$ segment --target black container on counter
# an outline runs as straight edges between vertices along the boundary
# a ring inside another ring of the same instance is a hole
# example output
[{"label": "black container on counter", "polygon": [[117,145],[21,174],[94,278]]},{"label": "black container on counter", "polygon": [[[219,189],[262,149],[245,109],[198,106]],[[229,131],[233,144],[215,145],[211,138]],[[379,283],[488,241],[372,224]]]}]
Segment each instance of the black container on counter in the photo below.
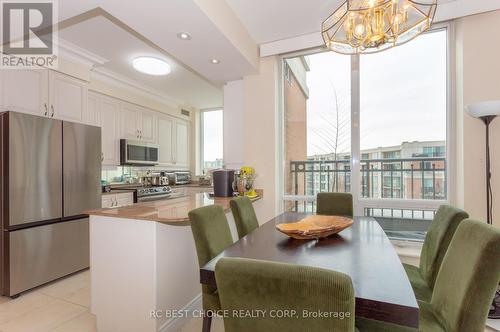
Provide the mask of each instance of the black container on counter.
[{"label": "black container on counter", "polygon": [[223,169],[225,170],[217,170],[213,171],[212,175],[214,191],[214,197],[233,197],[233,186],[232,186],[234,179],[234,170],[229,170]]}]

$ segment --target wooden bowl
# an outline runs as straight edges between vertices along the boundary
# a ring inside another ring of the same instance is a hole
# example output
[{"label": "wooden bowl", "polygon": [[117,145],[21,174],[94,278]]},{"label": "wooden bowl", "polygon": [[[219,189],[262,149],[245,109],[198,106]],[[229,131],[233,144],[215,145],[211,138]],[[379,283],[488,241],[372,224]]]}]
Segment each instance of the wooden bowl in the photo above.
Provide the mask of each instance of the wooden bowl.
[{"label": "wooden bowl", "polygon": [[309,216],[295,223],[284,223],[276,225],[276,229],[290,237],[297,239],[314,239],[327,237],[340,232],[353,224],[353,219],[345,217],[339,216],[313,215],[314,216]]}]

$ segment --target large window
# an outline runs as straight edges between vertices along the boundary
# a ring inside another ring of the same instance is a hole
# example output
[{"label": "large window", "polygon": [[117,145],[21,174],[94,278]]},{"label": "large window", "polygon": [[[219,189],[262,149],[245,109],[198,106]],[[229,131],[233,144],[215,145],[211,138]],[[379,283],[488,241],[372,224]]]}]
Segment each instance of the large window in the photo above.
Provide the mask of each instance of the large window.
[{"label": "large window", "polygon": [[350,173],[350,126],[351,93],[350,78],[350,58],[330,52],[292,58],[284,60],[284,70],[285,74],[284,85],[284,123],[285,193],[294,197],[302,197],[302,200],[291,200],[286,203],[287,207],[297,210],[309,210],[314,209],[314,201],[309,198],[320,192],[330,191],[343,192],[349,192],[351,188]]},{"label": "large window", "polygon": [[423,239],[437,207],[448,200],[448,185],[449,163],[447,159],[448,73],[447,29],[440,29],[429,32],[406,44],[380,53],[353,57],[324,52],[284,59],[283,95],[284,99],[284,195],[285,209],[315,211],[314,197],[317,193],[327,191],[350,192],[354,194],[356,213],[375,217],[391,238]]},{"label": "large window", "polygon": [[202,172],[204,173],[208,170],[223,167],[223,110],[206,110],[201,112],[201,167]]}]

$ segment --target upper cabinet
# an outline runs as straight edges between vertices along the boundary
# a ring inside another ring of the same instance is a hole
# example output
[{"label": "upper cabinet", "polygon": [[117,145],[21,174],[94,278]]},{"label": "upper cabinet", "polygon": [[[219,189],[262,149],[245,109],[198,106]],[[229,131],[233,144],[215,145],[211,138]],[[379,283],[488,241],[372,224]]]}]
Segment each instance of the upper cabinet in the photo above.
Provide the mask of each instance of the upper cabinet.
[{"label": "upper cabinet", "polygon": [[173,146],[174,138],[174,119],[167,116],[161,115],[158,119],[158,134],[159,154],[159,158],[160,166],[170,166],[174,164],[174,150]]},{"label": "upper cabinet", "polygon": [[158,119],[158,133],[159,155],[160,166],[169,166],[172,168],[181,169],[185,169],[189,168],[189,155],[190,151],[189,144],[189,123],[180,119],[176,119],[166,115],[160,115]]},{"label": "upper cabinet", "polygon": [[176,120],[176,131],[175,158],[174,164],[178,167],[187,168],[189,167],[189,124],[185,121],[180,120]]},{"label": "upper cabinet", "polygon": [[87,108],[87,112],[85,113],[85,117],[84,122],[91,125],[100,126],[101,123],[100,118],[100,101],[101,95],[92,91],[88,91]]},{"label": "upper cabinet", "polygon": [[102,164],[112,166],[119,165],[120,163],[119,147],[120,133],[119,127],[120,111],[120,102],[115,99],[105,96],[101,96],[100,100],[99,113],[100,125],[102,129],[101,131],[102,141]]},{"label": "upper cabinet", "polygon": [[67,75],[52,71],[49,71],[49,94],[50,116],[58,119],[75,122],[83,122],[87,103],[87,89],[86,82],[80,80]]},{"label": "upper cabinet", "polygon": [[129,103],[122,102],[121,105],[120,115],[121,131],[122,138],[137,140],[148,142],[157,142],[157,116],[152,112],[148,110]]},{"label": "upper cabinet", "polygon": [[0,70],[0,84],[1,88],[0,95],[1,107],[6,110],[45,116],[49,115],[48,86],[48,69],[39,69],[35,70]]},{"label": "upper cabinet", "polygon": [[120,139],[128,139],[159,144],[159,165],[175,169],[188,169],[190,162],[190,122],[123,101],[92,91],[88,91],[88,83],[81,80],[55,71],[46,69],[26,70],[0,70],[0,109],[32,114],[66,121],[77,122],[98,126],[102,128],[102,164],[106,166],[116,166],[120,164]]},{"label": "upper cabinet", "polygon": [[157,127],[157,122],[158,116],[157,118],[156,112],[152,112],[145,109],[142,109],[139,113],[139,121],[140,139],[147,142],[157,143],[158,130]]},{"label": "upper cabinet", "polygon": [[87,96],[87,83],[77,79],[63,74],[45,69],[37,69],[35,70],[3,70],[0,75],[1,83],[1,101],[3,109],[76,122],[83,122],[86,110]]},{"label": "upper cabinet", "polygon": [[125,139],[140,140],[140,134],[138,121],[139,115],[138,117],[139,109],[135,105],[123,102],[120,102],[120,128],[121,138]]}]

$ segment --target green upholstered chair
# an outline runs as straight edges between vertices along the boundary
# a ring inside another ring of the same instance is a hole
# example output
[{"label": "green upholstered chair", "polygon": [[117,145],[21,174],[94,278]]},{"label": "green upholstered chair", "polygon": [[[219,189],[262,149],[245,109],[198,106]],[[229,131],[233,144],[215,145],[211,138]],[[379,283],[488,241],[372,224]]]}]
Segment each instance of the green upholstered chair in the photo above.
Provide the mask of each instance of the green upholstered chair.
[{"label": "green upholstered chair", "polygon": [[353,216],[353,199],[351,193],[317,193],[317,209],[316,213],[322,215],[331,215],[351,217]]},{"label": "green upholstered chair", "polygon": [[240,239],[260,226],[257,219],[253,205],[250,199],[245,196],[235,198],[230,201],[230,205],[235,221],[237,229],[238,235]]},{"label": "green upholstered chair", "polygon": [[[188,213],[195,244],[200,268],[233,243],[229,226],[224,212],[222,207],[217,205],[212,205],[193,210]],[[220,305],[218,293],[216,288],[208,285],[202,285],[202,296],[203,310],[208,311],[215,311],[220,310]],[[203,331],[210,331],[211,320],[211,316],[205,315],[203,323]]]},{"label": "green upholstered chair", "polygon": [[[483,332],[485,328],[486,318],[498,284],[500,280],[500,230],[484,223],[468,219],[460,224],[452,240],[439,271],[430,303],[418,301],[420,309],[419,326],[419,331],[426,332]],[[380,331],[414,331],[414,330],[379,322],[362,319],[357,319],[356,324],[361,331],[375,332]]]},{"label": "green upholstered chair", "polygon": [[[244,332],[267,331],[277,332],[332,331],[346,332],[355,331],[354,316],[355,303],[353,286],[350,277],[341,273],[322,269],[289,264],[239,258],[222,258],[216,263],[215,273],[222,309],[232,313],[236,310],[244,310],[244,312],[259,312],[256,310],[266,310],[265,315],[255,318],[236,317],[232,314],[224,318],[225,332]],[[349,317],[339,318],[314,318],[303,315],[303,309],[309,312],[348,313]],[[296,314],[291,317],[273,318],[272,310],[295,310]]]},{"label": "green upholstered chair", "polygon": [[411,283],[417,299],[423,301],[429,302],[430,301],[436,278],[445,255],[452,239],[459,225],[464,219],[468,218],[468,214],[461,210],[448,205],[441,205],[437,211],[433,221],[428,230],[422,249],[419,268],[412,265],[404,264],[404,267]]}]

